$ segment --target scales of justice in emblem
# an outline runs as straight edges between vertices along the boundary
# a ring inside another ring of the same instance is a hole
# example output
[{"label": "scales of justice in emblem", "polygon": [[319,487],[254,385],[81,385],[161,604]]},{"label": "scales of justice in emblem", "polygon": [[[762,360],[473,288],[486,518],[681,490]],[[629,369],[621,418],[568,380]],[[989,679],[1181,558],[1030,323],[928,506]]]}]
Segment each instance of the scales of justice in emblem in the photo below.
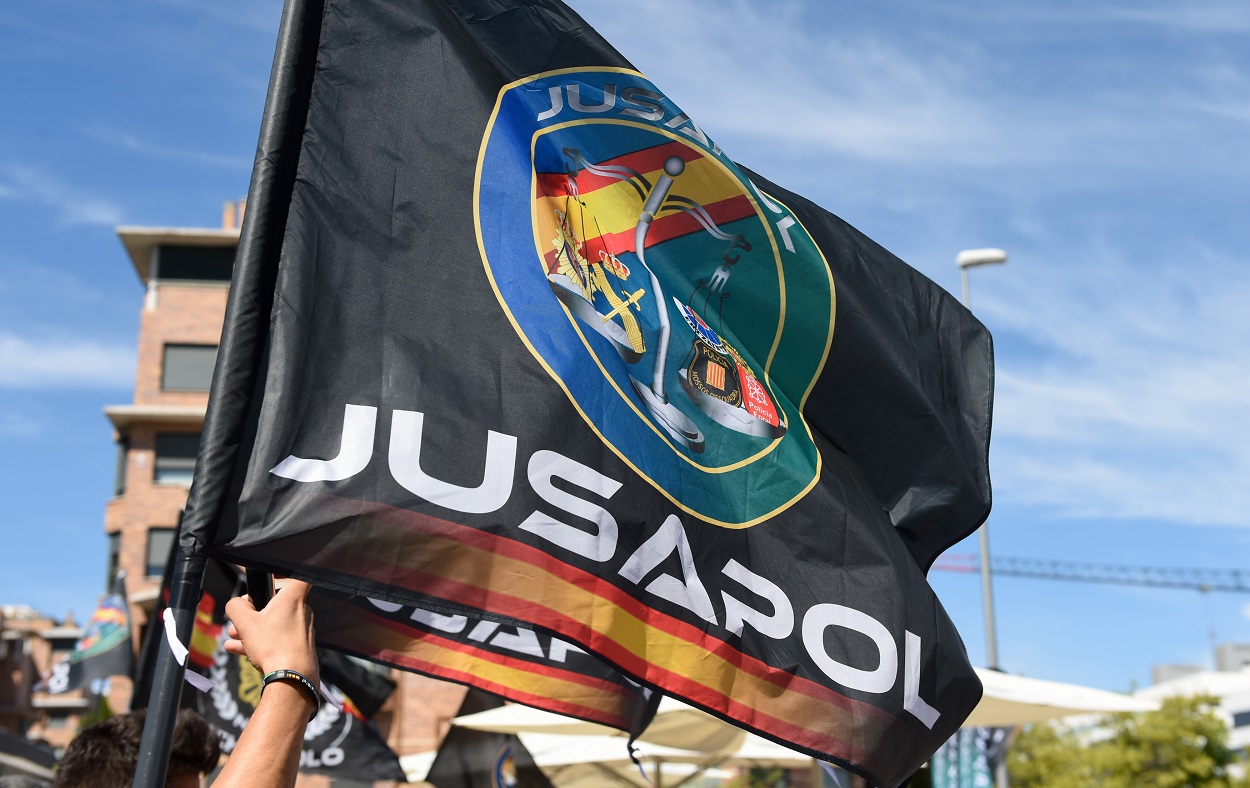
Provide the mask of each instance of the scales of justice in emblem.
[{"label": "scales of justice in emblem", "polygon": [[[566,198],[563,210],[554,209],[557,233],[551,242],[555,258],[547,267],[547,281],[556,296],[580,322],[606,339],[624,362],[636,366],[649,355],[653,373],[649,384],[630,374],[631,385],[640,402],[664,431],[695,454],[704,452],[706,439],[696,423],[671,401],[665,378],[672,339],[672,324],[662,283],[647,262],[646,240],[653,222],[661,216],[681,210],[696,220],[707,233],[729,244],[709,275],[700,278],[686,302],[674,297],[672,303],[694,335],[676,376],[684,396],[714,423],[741,434],[771,440],[785,435],[786,427],[779,410],[747,359],[698,314],[696,303],[721,326],[725,325],[724,311],[732,270],[751,247],[745,237],[724,232],[698,202],[671,192],[687,165],[680,156],[668,156],[655,183],[629,167],[592,164],[576,149],[564,148]],[[598,228],[598,217],[590,216],[578,190],[577,178],[582,171],[630,185],[642,203],[633,228],[634,256],[648,277],[658,332],[654,347],[648,347],[639,320],[646,288],[629,289],[630,267],[610,248],[607,234],[597,233],[601,248],[592,256],[569,214],[577,211],[583,235],[590,222]]]}]

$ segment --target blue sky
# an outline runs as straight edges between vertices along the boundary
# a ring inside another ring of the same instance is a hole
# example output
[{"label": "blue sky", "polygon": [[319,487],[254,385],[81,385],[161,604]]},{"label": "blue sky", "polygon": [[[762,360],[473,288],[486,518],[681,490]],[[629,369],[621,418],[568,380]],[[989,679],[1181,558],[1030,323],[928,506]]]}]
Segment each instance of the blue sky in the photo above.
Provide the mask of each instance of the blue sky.
[{"label": "blue sky", "polygon": [[[1250,22],[1245,0],[932,2],[574,0],[574,6],[738,160],[845,218],[956,294],[959,249],[997,245],[1011,253],[1008,265],[973,271],[973,307],[995,335],[999,376],[992,455],[995,501],[991,530],[994,554],[1124,564],[1242,568],[1250,553]],[[280,10],[275,0],[129,0],[105,5],[76,0],[10,0],[0,16],[0,602],[30,604],[53,615],[88,614],[104,582],[103,506],[111,490],[114,454],[102,406],[130,400],[141,287],[112,229],[119,224],[216,226],[223,201],[245,194]],[[997,578],[1000,661],[1009,671],[1121,690],[1147,683],[1154,662],[1208,663],[1211,639],[1250,642],[1250,596]],[[985,660],[976,576],[935,572],[932,579],[978,665]],[[951,552],[975,552],[973,539]]]}]

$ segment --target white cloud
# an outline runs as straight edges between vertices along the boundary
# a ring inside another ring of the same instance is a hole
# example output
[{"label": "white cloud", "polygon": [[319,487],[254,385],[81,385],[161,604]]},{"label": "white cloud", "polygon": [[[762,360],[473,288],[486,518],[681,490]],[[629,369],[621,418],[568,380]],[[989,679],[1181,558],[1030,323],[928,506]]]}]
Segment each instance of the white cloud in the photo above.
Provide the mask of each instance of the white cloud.
[{"label": "white cloud", "polygon": [[1250,9],[1243,0],[1188,0],[1181,4],[1168,0],[1141,0],[1106,2],[1098,0],[1082,0],[1066,3],[1004,3],[987,0],[950,3],[937,0],[912,0],[912,9],[939,17],[957,20],[963,25],[987,25],[1007,29],[1049,26],[1067,33],[1077,26],[1097,26],[1112,29],[1122,28],[1127,23],[1169,30],[1234,35],[1250,32]]},{"label": "white cloud", "polygon": [[[795,3],[748,4],[743,2],[670,4],[651,0],[620,9],[587,3],[587,14],[631,59],[704,128],[718,138],[731,135],[814,151],[841,151],[873,159],[911,161],[933,159],[980,160],[1001,145],[990,108],[968,98],[968,86],[980,82],[974,62],[942,56],[922,59],[881,38],[808,31]],[[748,29],[751,35],[749,48],[737,43]]]},{"label": "white cloud", "polygon": [[14,13],[9,7],[0,12],[0,29],[6,29],[11,33],[20,32],[20,35],[10,35],[7,39],[7,43],[14,47],[14,51],[21,51],[23,56],[44,58],[61,56],[70,51],[69,47],[82,44],[80,40],[66,25],[38,24]]},{"label": "white cloud", "polygon": [[[66,310],[90,309],[90,315],[99,316],[104,309],[113,309],[123,314],[122,307],[96,286],[70,271],[45,264],[23,256],[13,256],[0,252],[0,304],[0,313],[12,326],[14,316],[21,314],[24,307],[28,310],[21,319],[31,319],[37,314],[66,314]],[[132,304],[126,304],[124,314],[133,314]]]},{"label": "white cloud", "polygon": [[131,346],[113,345],[72,337],[52,337],[33,340],[5,332],[0,334],[0,387],[26,389],[79,388],[106,389],[123,389],[134,386],[136,350]]},{"label": "white cloud", "polygon": [[264,3],[253,0],[159,0],[162,4],[191,11],[232,27],[269,34],[276,34],[281,7],[277,2]]},{"label": "white cloud", "polygon": [[1109,18],[1113,19],[1217,34],[1236,35],[1250,32],[1250,7],[1242,0],[1206,0],[1202,3],[1191,0],[1183,3],[1167,2],[1139,2],[1128,4],[1114,4],[1107,6],[1103,12]]},{"label": "white cloud", "polygon": [[997,296],[980,305],[980,313],[1005,342],[1030,342],[1037,348],[1034,353],[1000,356],[996,395],[994,473],[999,492],[1018,502],[1043,505],[1074,516],[1154,519],[1186,523],[1250,526],[1250,334],[1244,305],[1250,301],[1250,283],[1241,272],[1244,264],[1198,251],[1182,265],[1131,265],[1109,256],[1048,272],[1038,266],[1018,265],[1012,277],[995,284]]},{"label": "white cloud", "polygon": [[11,412],[1,412],[0,417],[0,436],[15,438],[23,438],[32,437],[42,433],[44,426],[42,422],[19,413]]},{"label": "white cloud", "polygon": [[[975,14],[977,18],[927,31],[917,29],[948,15],[936,5],[892,30],[847,26],[816,5],[787,2],[760,4],[695,0],[678,4],[647,0],[626,7],[589,0],[578,4],[589,20],[736,158],[755,147],[790,160],[794,181],[816,161],[842,155],[853,161],[875,163],[880,178],[888,165],[965,182],[976,173],[995,191],[1017,191],[1021,177],[1051,192],[1121,183],[1162,171],[1204,171],[1225,177],[1247,171],[1246,162],[1228,161],[1228,145],[1213,144],[1195,113],[1240,119],[1248,112],[1240,70],[1220,60],[1218,48],[1197,53],[1181,67],[1155,73],[1149,62],[1129,67],[1115,58],[1123,51],[1111,45],[1073,52],[1072,61],[1012,56],[998,50],[1012,43],[1044,50],[1047,32],[1030,29],[1031,14],[1059,13],[1053,24],[1112,23],[1130,11],[1116,5],[1041,11],[1014,9]],[[742,45],[744,31],[750,31],[750,46]]]},{"label": "white cloud", "polygon": [[213,154],[200,151],[159,145],[140,138],[128,132],[117,129],[100,126],[88,126],[83,133],[87,136],[111,146],[153,158],[215,168],[230,169],[249,172],[254,162],[248,157],[236,155]]},{"label": "white cloud", "polygon": [[48,207],[55,211],[59,222],[66,225],[97,225],[114,226],[121,223],[124,215],[121,207],[113,201],[93,196],[46,171],[26,165],[0,165],[0,198]]},{"label": "white cloud", "polygon": [[1216,62],[1208,65],[1196,71],[1197,88],[1175,100],[1179,107],[1250,125],[1250,75],[1233,64]]}]

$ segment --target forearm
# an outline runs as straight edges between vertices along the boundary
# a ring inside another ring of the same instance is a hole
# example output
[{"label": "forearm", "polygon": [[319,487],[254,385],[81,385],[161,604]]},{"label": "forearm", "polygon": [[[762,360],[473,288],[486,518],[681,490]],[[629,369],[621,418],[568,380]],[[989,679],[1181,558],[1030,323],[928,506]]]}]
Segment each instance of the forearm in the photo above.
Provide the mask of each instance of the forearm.
[{"label": "forearm", "polygon": [[247,724],[230,758],[214,785],[220,788],[272,788],[295,785],[306,725],[315,708],[313,700],[303,688],[285,681],[274,681],[265,688],[261,700]]}]

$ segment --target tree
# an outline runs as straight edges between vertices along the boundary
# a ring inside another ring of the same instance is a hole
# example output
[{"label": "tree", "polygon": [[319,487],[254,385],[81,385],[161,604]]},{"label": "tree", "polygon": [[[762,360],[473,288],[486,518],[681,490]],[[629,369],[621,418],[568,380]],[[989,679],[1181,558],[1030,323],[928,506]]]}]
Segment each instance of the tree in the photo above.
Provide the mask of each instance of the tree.
[{"label": "tree", "polygon": [[1084,788],[1088,786],[1123,788],[1146,785],[1162,788],[1237,788],[1248,784],[1229,776],[1228,767],[1238,759],[1228,745],[1228,729],[1214,710],[1218,700],[1210,696],[1166,698],[1158,712],[1110,714],[1097,730],[1080,732],[1064,730],[1049,724],[1034,725],[1020,733],[1008,757],[1012,788]]},{"label": "tree", "polygon": [[77,733],[80,733],[87,728],[111,718],[115,713],[111,707],[105,694],[95,696],[95,702],[90,711],[80,717],[77,728]]}]

